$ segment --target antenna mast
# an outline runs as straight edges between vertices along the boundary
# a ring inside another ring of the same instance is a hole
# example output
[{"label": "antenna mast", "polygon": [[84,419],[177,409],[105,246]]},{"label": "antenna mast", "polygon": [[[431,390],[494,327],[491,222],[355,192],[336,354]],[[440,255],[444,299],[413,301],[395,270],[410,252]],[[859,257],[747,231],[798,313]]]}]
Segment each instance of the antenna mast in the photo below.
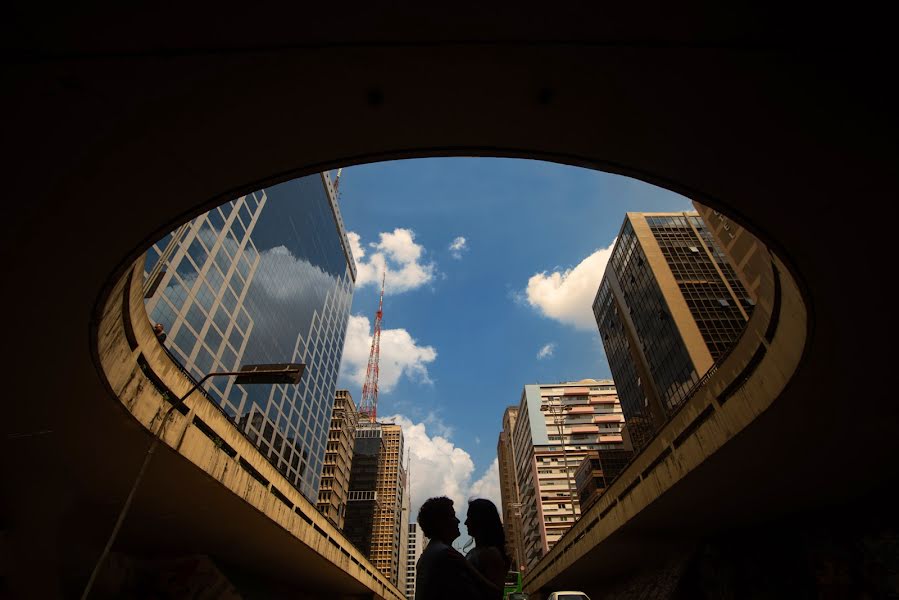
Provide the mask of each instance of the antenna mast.
[{"label": "antenna mast", "polygon": [[379,365],[379,349],[383,308],[383,302],[386,279],[386,268],[382,277],[382,287],[374,327],[374,331],[368,364],[359,409],[360,416],[374,423],[377,415],[378,389]]}]

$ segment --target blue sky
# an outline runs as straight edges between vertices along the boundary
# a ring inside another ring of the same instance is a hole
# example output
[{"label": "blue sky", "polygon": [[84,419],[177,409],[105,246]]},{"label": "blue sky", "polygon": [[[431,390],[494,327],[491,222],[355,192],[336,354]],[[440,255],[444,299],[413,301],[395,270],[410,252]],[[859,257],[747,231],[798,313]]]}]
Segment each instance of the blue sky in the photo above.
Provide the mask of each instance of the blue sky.
[{"label": "blue sky", "polygon": [[589,310],[611,245],[627,211],[691,210],[687,198],[633,179],[585,169],[535,161],[473,158],[437,158],[380,163],[344,169],[340,185],[341,209],[360,267],[340,382],[358,402],[377,301],[382,264],[388,265],[381,351],[382,379],[378,416],[402,415],[412,456],[413,514],[424,497],[443,491],[459,502],[473,494],[498,498],[492,466],[504,408],[518,403],[524,384],[611,376]]}]

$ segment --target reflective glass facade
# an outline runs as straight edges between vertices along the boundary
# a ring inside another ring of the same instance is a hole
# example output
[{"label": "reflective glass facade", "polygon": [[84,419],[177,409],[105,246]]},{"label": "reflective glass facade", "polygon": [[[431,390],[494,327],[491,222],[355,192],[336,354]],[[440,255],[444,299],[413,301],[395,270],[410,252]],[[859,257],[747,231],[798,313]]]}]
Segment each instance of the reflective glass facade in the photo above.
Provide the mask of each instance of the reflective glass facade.
[{"label": "reflective glass facade", "polygon": [[211,396],[282,473],[310,500],[316,500],[353,289],[355,269],[329,179],[323,174],[297,179],[241,197],[203,214],[163,239],[147,252],[146,270],[152,292],[146,302],[151,321],[161,323],[167,332],[166,348],[197,379],[211,371],[232,370],[244,364],[303,362],[307,368],[298,386],[272,385],[236,386],[231,378],[213,378],[205,385]]},{"label": "reflective glass facade", "polygon": [[374,548],[374,533],[376,525],[376,519],[381,507],[381,500],[378,494],[378,482],[385,454],[385,444],[382,430],[379,424],[364,420],[359,423],[356,433],[345,521],[343,532],[347,539],[357,547],[369,559]]},{"label": "reflective glass facade", "polygon": [[[634,444],[640,447],[652,434],[685,400],[705,369],[725,354],[742,333],[753,307],[753,301],[701,218],[694,213],[643,214],[628,213],[592,307],[627,420],[628,431]],[[695,332],[688,348],[685,331]],[[696,364],[706,364],[702,370]]]},{"label": "reflective glass facade", "polygon": [[[600,293],[594,303],[594,311],[609,358],[611,370],[617,386],[626,417],[638,427],[650,421],[647,397],[656,392],[660,398],[667,414],[683,401],[689,389],[699,378],[677,326],[672,318],[665,298],[631,223],[627,221],[624,225],[609,262],[615,278],[601,284]],[[643,356],[652,383],[643,381],[634,365],[628,363]],[[620,307],[613,300],[615,295],[602,290],[615,282],[620,289]],[[646,390],[642,388],[654,384],[656,390]],[[626,310],[626,320],[621,313]]]},{"label": "reflective glass facade", "polygon": [[753,303],[724,254],[699,216],[657,216],[645,218],[659,246],[711,354],[714,360],[718,360],[734,343],[744,328],[753,309]]},{"label": "reflective glass facade", "polygon": [[637,372],[638,362],[632,353],[630,336],[612,294],[610,279],[604,278],[593,306],[594,313],[602,338],[608,362],[614,379],[632,443],[639,447],[650,439],[654,431],[653,420],[648,395],[642,388],[642,382]]}]

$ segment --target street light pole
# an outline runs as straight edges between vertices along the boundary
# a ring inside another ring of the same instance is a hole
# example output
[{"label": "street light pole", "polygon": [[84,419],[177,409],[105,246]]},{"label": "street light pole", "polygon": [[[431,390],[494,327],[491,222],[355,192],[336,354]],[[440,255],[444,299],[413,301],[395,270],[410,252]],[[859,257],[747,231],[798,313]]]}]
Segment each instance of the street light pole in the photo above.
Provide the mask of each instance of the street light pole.
[{"label": "street light pole", "polygon": [[247,384],[268,383],[298,383],[305,368],[305,364],[285,364],[281,365],[246,365],[239,371],[213,372],[206,375],[196,383],[168,409],[155,433],[139,470],[107,542],[96,563],[80,600],[86,600],[104,562],[110,551],[133,501],[140,483],[160,442],[166,424],[173,411],[181,407],[187,399],[192,394],[209,378],[219,376],[237,376],[235,383]]},{"label": "street light pole", "polygon": [[[510,503],[510,506],[513,510],[513,518],[516,524],[516,539],[512,540],[515,546],[515,560],[517,569],[520,574],[525,568],[524,551],[523,547],[524,543],[522,513],[523,503],[519,502]],[[520,500],[517,496],[518,491],[516,482],[516,498]]]}]

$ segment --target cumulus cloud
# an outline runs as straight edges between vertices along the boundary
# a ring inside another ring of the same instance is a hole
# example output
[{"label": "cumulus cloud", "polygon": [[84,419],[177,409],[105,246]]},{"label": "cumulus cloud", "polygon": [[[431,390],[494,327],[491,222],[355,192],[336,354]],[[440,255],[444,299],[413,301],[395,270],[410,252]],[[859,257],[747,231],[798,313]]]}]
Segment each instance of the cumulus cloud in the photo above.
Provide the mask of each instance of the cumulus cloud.
[{"label": "cumulus cloud", "polygon": [[592,311],[592,304],[612,251],[615,240],[608,247],[598,249],[584,259],[576,266],[563,271],[559,270],[537,273],[530,277],[524,295],[528,305],[547,317],[582,330],[593,331],[597,327]]},{"label": "cumulus cloud", "polygon": [[360,235],[354,232],[348,232],[349,243],[357,266],[357,276],[355,284],[357,289],[367,285],[380,286],[382,276],[386,268],[387,276],[386,294],[395,294],[419,288],[433,280],[437,266],[432,262],[422,262],[425,251],[424,247],[415,242],[415,234],[411,229],[397,228],[392,232],[383,232],[379,234],[380,241],[369,243],[368,247],[372,250],[370,257],[363,246]]},{"label": "cumulus cloud", "polygon": [[502,513],[500,487],[498,467],[498,459],[495,458],[482,477],[473,483],[470,489],[470,497],[486,498],[492,501]]},{"label": "cumulus cloud", "polygon": [[[437,351],[431,346],[420,346],[405,329],[382,329],[380,345],[379,380],[379,391],[389,393],[403,376],[427,385],[433,383],[429,376],[428,367],[437,357]],[[359,315],[351,315],[348,322],[341,370],[347,378],[360,386],[364,383],[373,334],[370,321],[367,317]]]},{"label": "cumulus cloud", "polygon": [[454,429],[452,426],[446,425],[438,415],[433,412],[429,412],[422,422],[433,432],[440,436],[448,439],[452,437],[454,433]]},{"label": "cumulus cloud", "polygon": [[414,520],[422,503],[430,497],[447,496],[453,500],[458,515],[463,515],[467,509],[467,501],[474,497],[489,498],[500,508],[498,464],[496,459],[481,477],[473,483],[474,463],[469,453],[456,445],[448,438],[437,433],[431,433],[424,422],[415,423],[405,416],[395,415],[383,418],[383,422],[393,422],[401,426],[403,430],[406,450],[411,470],[410,484],[412,502],[410,520]]},{"label": "cumulus cloud", "polygon": [[466,238],[461,236],[457,236],[450,245],[449,249],[453,258],[457,259],[461,259],[463,252],[468,249],[467,242]]},{"label": "cumulus cloud", "polygon": [[551,357],[553,356],[556,344],[552,342],[546,344],[542,347],[540,349],[537,354],[537,359],[540,360]]}]

